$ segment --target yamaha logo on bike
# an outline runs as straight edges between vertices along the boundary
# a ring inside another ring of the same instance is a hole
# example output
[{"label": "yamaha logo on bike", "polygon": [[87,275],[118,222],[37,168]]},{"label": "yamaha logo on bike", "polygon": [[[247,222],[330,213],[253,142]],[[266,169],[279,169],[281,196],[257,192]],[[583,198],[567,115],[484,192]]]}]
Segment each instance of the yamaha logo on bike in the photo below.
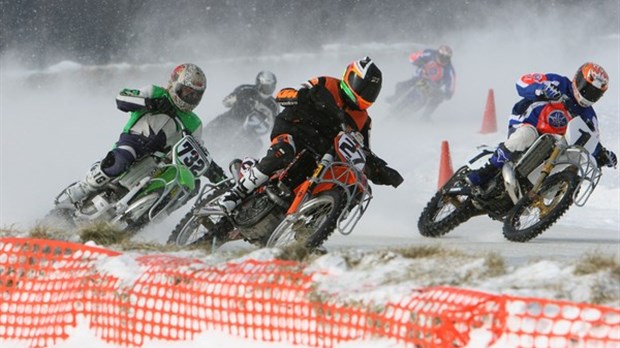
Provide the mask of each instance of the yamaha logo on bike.
[{"label": "yamaha logo on bike", "polygon": [[555,128],[562,128],[567,126],[568,120],[569,120],[567,116],[564,112],[559,110],[555,110],[550,113],[547,118],[548,118],[548,124]]}]

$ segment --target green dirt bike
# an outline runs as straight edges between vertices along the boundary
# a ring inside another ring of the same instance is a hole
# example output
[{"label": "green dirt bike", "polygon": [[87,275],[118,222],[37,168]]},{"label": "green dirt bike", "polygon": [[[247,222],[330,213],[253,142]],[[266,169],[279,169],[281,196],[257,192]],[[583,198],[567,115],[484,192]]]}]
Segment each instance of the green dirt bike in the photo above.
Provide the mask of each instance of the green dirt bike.
[{"label": "green dirt bike", "polygon": [[[142,158],[134,163],[125,173],[111,181],[78,203],[72,203],[66,193],[68,186],[55,198],[53,209],[43,221],[59,218],[68,223],[70,227],[78,227],[87,223],[104,221],[121,230],[137,231],[150,222],[162,219],[181,207],[197,194],[200,184],[200,177],[208,171],[211,166],[217,166],[206,149],[188,132],[184,130],[182,138],[173,146],[168,154],[159,152]],[[183,128],[180,120],[174,118],[179,127]]]}]

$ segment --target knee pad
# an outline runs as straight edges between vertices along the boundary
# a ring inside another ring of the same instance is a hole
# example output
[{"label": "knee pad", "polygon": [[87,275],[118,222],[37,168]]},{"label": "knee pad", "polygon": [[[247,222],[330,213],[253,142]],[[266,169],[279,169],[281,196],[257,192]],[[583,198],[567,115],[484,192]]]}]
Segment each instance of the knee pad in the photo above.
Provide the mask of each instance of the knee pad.
[{"label": "knee pad", "polygon": [[268,150],[266,156],[262,158],[256,166],[262,173],[272,173],[283,168],[291,162],[294,158],[295,152],[295,148],[292,136],[286,134],[282,134],[273,139],[272,144]]},{"label": "knee pad", "polygon": [[125,172],[128,168],[135,160],[135,159],[131,152],[123,149],[116,148],[109,152],[106,156],[101,162],[101,168],[102,172],[111,177],[115,177]]}]

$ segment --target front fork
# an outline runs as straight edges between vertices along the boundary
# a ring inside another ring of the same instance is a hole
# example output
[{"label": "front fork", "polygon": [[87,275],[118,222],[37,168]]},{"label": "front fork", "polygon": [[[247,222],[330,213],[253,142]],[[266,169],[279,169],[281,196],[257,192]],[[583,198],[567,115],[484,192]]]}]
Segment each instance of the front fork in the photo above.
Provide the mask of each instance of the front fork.
[{"label": "front fork", "polygon": [[561,147],[556,146],[550,156],[545,162],[541,171],[541,173],[537,180],[534,184],[532,188],[527,194],[530,199],[534,202],[537,202],[539,197],[538,192],[541,187],[543,182],[549,175],[555,166],[557,158],[558,158],[562,151]]}]

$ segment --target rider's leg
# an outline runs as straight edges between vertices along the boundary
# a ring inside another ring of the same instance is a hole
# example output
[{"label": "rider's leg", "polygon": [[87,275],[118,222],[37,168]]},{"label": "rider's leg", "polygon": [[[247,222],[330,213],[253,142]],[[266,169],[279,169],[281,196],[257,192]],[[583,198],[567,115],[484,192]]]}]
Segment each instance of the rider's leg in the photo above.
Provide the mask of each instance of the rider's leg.
[{"label": "rider's leg", "polygon": [[124,173],[137,158],[147,152],[147,145],[149,142],[147,138],[141,135],[122,133],[114,149],[109,152],[103,160],[93,165],[83,180],[78,182],[67,188],[65,192],[73,204],[80,201],[90,194],[96,191],[108,183],[111,179]]},{"label": "rider's leg", "polygon": [[469,173],[467,179],[469,183],[475,186],[481,186],[487,183],[490,179],[494,177],[504,164],[513,158],[515,153],[524,151],[526,149],[535,141],[538,136],[536,128],[528,124],[521,124],[508,138],[505,142],[500,144],[497,149],[487,163],[482,167]]},{"label": "rider's leg", "polygon": [[225,211],[229,213],[234,210],[243,199],[268,180],[269,176],[276,171],[283,168],[293,160],[295,152],[295,146],[292,136],[288,134],[282,134],[273,138],[271,145],[266,154],[255,166],[248,168],[244,175],[237,184],[219,199],[218,204]]}]

